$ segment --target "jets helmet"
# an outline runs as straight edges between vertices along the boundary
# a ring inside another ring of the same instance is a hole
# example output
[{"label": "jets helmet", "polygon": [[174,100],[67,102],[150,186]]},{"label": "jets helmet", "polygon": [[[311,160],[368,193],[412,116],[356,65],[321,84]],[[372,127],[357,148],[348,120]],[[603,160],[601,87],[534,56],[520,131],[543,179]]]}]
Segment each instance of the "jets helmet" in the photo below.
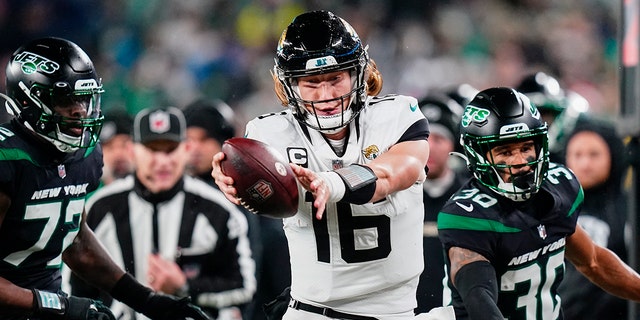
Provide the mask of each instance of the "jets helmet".
[{"label": "jets helmet", "polygon": [[539,108],[541,112],[547,112],[555,116],[561,113],[567,106],[567,99],[564,91],[561,87],[557,79],[543,72],[535,72],[524,77],[519,85],[515,89],[524,94]]},{"label": "jets helmet", "polygon": [[[7,110],[16,117],[25,126],[54,145],[60,151],[70,153],[82,148],[92,147],[97,143],[103,120],[100,108],[100,99],[103,89],[92,62],[86,53],[77,45],[64,39],[50,37],[34,40],[16,50],[11,56],[6,68]],[[64,116],[56,112],[55,107],[76,106],[81,105],[84,109],[81,117],[72,117]]]},{"label": "jets helmet", "polygon": [[[513,89],[504,87],[498,87],[484,90],[478,93],[466,107],[460,125],[460,142],[463,148],[468,167],[472,173],[480,182],[495,192],[515,201],[525,201],[538,191],[546,175],[549,164],[547,125],[541,120],[541,116],[535,105],[531,103],[527,96]],[[536,154],[536,158],[522,164],[514,164],[496,163],[491,157],[489,152],[493,147],[515,142],[521,142],[530,140],[534,142]],[[528,166],[532,169],[525,174],[512,174],[510,181],[504,181],[498,172],[512,172],[512,168]]]},{"label": "jets helmet", "polygon": [[[275,60],[274,75],[284,88],[288,106],[298,121],[313,129],[326,133],[335,133],[349,124],[362,109],[367,95],[365,73],[369,58],[367,51],[356,32],[348,22],[330,12],[321,10],[304,13],[296,17],[282,34],[278,44]],[[297,78],[343,70],[351,71],[352,89],[349,93],[333,99],[312,101],[301,98],[297,84]],[[343,105],[343,112],[330,116],[320,116],[315,111],[314,104],[330,102],[339,100]],[[344,105],[347,100],[351,101],[348,107]],[[305,106],[310,106],[311,112]]]}]

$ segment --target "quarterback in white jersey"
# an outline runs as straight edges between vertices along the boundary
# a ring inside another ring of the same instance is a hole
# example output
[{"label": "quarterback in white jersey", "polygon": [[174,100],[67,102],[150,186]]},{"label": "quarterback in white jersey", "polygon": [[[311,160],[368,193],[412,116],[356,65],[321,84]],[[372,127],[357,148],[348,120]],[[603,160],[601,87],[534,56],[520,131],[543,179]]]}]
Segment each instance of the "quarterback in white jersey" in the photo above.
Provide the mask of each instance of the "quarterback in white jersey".
[{"label": "quarterback in white jersey", "polygon": [[[297,179],[301,195],[297,215],[283,220],[290,251],[292,274],[291,298],[283,316],[284,320],[322,318],[366,320],[373,319],[412,319],[418,280],[423,268],[422,251],[422,183],[426,176],[425,168],[429,153],[428,137],[429,133],[428,122],[419,109],[415,98],[397,95],[377,96],[382,87],[382,77],[353,28],[343,19],[328,11],[315,11],[300,14],[284,31],[278,45],[273,72],[276,94],[288,110],[258,117],[246,125],[246,137],[262,141],[279,150],[290,162]],[[214,155],[212,175],[221,189],[231,201],[238,204],[232,178],[221,174],[220,165],[225,153]],[[269,319],[281,317],[269,313]]]},{"label": "quarterback in white jersey", "polygon": [[[300,190],[299,214],[284,220],[284,226],[289,245],[292,268],[292,289],[293,297],[303,302],[320,302],[331,307],[341,307],[362,312],[384,312],[395,309],[409,310],[415,307],[415,292],[419,275],[423,270],[422,251],[422,242],[415,239],[421,238],[423,213],[421,187],[421,181],[417,181],[409,188],[390,194],[380,201],[359,205],[342,202],[328,202],[321,220],[316,219],[311,194],[305,190]],[[356,164],[368,164],[401,140],[405,134],[409,136],[424,134],[424,116],[416,110],[417,102],[412,98],[405,96],[388,96],[379,98],[369,98],[359,115],[350,125],[350,134],[345,142],[344,155],[337,156],[320,132],[306,129],[287,111],[257,118],[247,124],[247,137],[260,140],[278,149],[291,162],[315,172],[324,172]]]}]

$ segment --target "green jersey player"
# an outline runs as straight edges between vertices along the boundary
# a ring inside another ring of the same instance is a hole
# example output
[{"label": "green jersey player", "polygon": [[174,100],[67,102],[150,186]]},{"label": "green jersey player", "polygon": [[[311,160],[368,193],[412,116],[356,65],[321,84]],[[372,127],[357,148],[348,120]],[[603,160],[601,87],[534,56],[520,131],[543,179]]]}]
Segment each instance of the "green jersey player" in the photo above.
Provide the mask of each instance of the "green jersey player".
[{"label": "green jersey player", "polygon": [[474,176],[452,196],[439,213],[438,222],[439,236],[445,248],[448,282],[457,319],[562,319],[561,298],[557,290],[563,278],[565,257],[590,280],[607,291],[623,298],[640,301],[640,276],[609,250],[596,245],[576,222],[583,202],[583,191],[574,174],[564,166],[549,162],[547,127],[537,109],[525,95],[509,88],[489,88],[479,93],[467,106],[461,122],[461,138],[468,167]]}]

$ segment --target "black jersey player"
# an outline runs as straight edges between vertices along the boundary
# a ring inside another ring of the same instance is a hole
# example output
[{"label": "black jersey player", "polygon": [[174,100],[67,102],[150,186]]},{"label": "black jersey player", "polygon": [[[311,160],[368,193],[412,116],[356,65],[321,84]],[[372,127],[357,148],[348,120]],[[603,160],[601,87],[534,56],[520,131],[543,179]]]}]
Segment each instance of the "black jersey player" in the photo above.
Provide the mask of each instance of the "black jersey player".
[{"label": "black jersey player", "polygon": [[582,189],[574,174],[564,166],[548,161],[547,127],[536,108],[525,95],[509,88],[489,88],[477,94],[467,106],[461,124],[461,139],[468,167],[474,176],[452,196],[439,213],[438,222],[439,235],[446,252],[448,282],[457,319],[562,319],[561,302],[557,289],[563,277],[565,257],[590,280],[611,293],[624,298],[640,301],[640,276],[608,249],[597,246],[576,222],[584,199]]},{"label": "black jersey player", "polygon": [[63,262],[81,277],[153,319],[209,319],[201,310],[184,299],[158,294],[140,284],[116,265],[108,256],[84,221],[84,205],[87,195],[97,188],[102,171],[102,152],[97,142],[103,120],[100,110],[100,97],[103,90],[91,60],[82,49],[70,41],[58,38],[43,38],[29,42],[15,51],[8,62],[6,70],[7,95],[2,95],[9,110],[14,116],[11,121],[0,126],[0,319],[114,319],[112,313],[99,302],[67,295],[61,291],[61,267]]}]

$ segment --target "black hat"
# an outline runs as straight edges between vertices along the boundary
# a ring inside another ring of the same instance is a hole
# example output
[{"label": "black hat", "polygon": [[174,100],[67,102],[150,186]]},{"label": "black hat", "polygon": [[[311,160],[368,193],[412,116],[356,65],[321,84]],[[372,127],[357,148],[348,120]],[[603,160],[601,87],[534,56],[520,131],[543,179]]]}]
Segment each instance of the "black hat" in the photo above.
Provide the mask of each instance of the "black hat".
[{"label": "black hat", "polygon": [[134,122],[134,142],[145,144],[152,141],[161,140],[166,140],[180,142],[185,141],[186,122],[183,114],[180,109],[173,107],[168,107],[164,108],[149,108],[141,110],[136,116]]},{"label": "black hat", "polygon": [[116,135],[121,134],[130,135],[132,128],[133,124],[133,120],[126,110],[122,109],[114,109],[112,110],[105,111],[104,116],[104,121],[102,129],[100,133],[100,138],[101,142],[106,143]]},{"label": "black hat", "polygon": [[427,96],[420,100],[419,105],[421,110],[429,122],[429,128],[432,133],[437,133],[446,137],[456,143],[458,138],[459,126],[463,110],[462,106],[453,99],[443,94],[436,94],[434,93]]},{"label": "black hat", "polygon": [[204,129],[207,133],[208,137],[216,139],[221,143],[230,138],[235,137],[235,128],[231,121],[233,114],[233,110],[225,103],[219,100],[210,101],[201,100],[197,100],[186,106],[184,111],[187,127],[198,127]]}]

